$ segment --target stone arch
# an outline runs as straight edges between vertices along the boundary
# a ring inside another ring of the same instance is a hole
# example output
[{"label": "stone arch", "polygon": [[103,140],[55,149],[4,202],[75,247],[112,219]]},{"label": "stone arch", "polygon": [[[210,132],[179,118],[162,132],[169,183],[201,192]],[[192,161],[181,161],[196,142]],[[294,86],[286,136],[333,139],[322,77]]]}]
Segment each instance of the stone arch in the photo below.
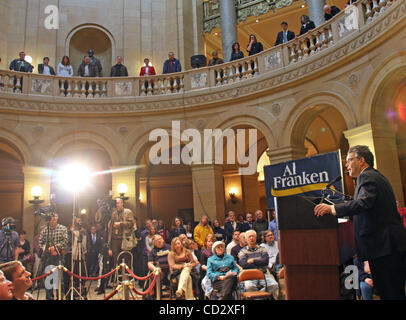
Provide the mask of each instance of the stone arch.
[{"label": "stone arch", "polygon": [[266,124],[267,119],[269,123],[273,120],[272,116],[264,110],[259,110],[257,109],[254,115],[249,113],[253,111],[249,108],[241,108],[244,110],[239,110],[238,112],[232,111],[223,114],[215,118],[206,125],[205,128],[218,128],[223,130],[237,126],[242,125],[249,125],[260,130],[264,136],[269,148],[277,146],[274,133],[270,127],[270,126]]},{"label": "stone arch", "polygon": [[97,145],[101,147],[109,156],[112,164],[112,166],[119,166],[121,162],[120,159],[119,153],[114,144],[105,137],[97,133],[88,131],[76,131],[74,132],[67,133],[55,139],[45,154],[41,162],[46,165],[48,161],[52,160],[61,149],[65,146],[72,143],[77,142],[84,142],[90,145]]},{"label": "stone arch", "polygon": [[306,132],[311,123],[317,114],[322,111],[327,107],[332,107],[341,114],[346,124],[347,128],[354,128],[357,124],[356,118],[354,113],[347,101],[331,92],[318,92],[299,101],[292,109],[284,125],[282,133],[289,133],[282,135],[282,145],[301,145]]},{"label": "stone arch", "polygon": [[406,50],[402,50],[394,53],[383,61],[375,71],[368,81],[364,94],[361,101],[360,111],[362,123],[368,123],[373,122],[376,118],[377,106],[380,105],[376,102],[380,97],[380,92],[385,89],[383,85],[387,79],[397,75],[404,75],[406,72]]},{"label": "stone arch", "polygon": [[[109,72],[106,73],[106,66],[109,68],[115,60],[116,52],[116,46],[114,37],[110,31],[106,28],[102,26],[95,24],[83,24],[73,28],[66,37],[65,42],[65,55],[69,55],[71,59],[71,63],[77,71],[77,68],[79,65],[77,60],[80,58],[75,58],[76,55],[72,54],[73,46],[72,40],[76,40],[77,41],[76,37],[80,35],[85,29],[90,29],[86,31],[92,32],[100,38],[99,41],[95,41],[95,43],[90,45],[100,46],[104,42],[106,42],[107,47],[105,48],[108,54],[109,49],[111,50],[111,54],[102,55],[102,57],[98,56],[98,50],[100,56],[100,49],[95,48],[95,56],[100,59],[104,68],[102,72],[108,76]],[[88,41],[93,38],[97,38],[94,36],[86,40]],[[110,48],[108,46],[108,41],[110,42]],[[89,48],[85,50],[87,52]],[[84,37],[86,34],[84,32]],[[86,33],[89,34],[89,32]]]},{"label": "stone arch", "polygon": [[27,142],[21,137],[15,133],[5,128],[0,128],[0,139],[5,139],[3,140],[12,147],[20,155],[22,162],[23,165],[33,164],[33,156],[30,147],[29,147]]}]

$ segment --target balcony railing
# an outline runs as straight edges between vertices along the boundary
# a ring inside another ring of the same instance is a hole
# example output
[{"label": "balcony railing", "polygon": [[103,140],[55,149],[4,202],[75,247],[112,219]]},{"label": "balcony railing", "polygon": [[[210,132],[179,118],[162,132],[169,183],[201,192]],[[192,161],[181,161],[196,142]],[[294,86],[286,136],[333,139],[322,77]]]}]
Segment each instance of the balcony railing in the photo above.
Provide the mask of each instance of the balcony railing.
[{"label": "balcony railing", "polygon": [[[290,6],[295,0],[234,0],[237,13],[237,18],[238,22],[244,21],[250,16],[258,16],[266,13],[275,9]],[[210,33],[211,30],[216,27],[220,27],[220,0],[209,0],[204,2],[203,3],[203,31],[206,33]]]},{"label": "balcony railing", "polygon": [[[27,94],[35,96],[51,96],[60,99],[76,99],[99,100],[109,98],[117,98],[167,96],[175,97],[186,93],[218,88],[227,88],[235,84],[259,77],[269,78],[275,75],[283,75],[286,70],[292,70],[300,67],[300,63],[311,59],[317,61],[317,57],[321,57],[325,51],[333,52],[333,47],[341,48],[353,35],[368,29],[370,24],[381,16],[393,6],[400,8],[404,11],[406,5],[404,0],[359,0],[355,5],[344,10],[324,24],[295,39],[252,56],[215,66],[189,70],[185,72],[142,77],[91,78],[75,77],[70,78],[0,70],[0,93],[16,95]],[[313,72],[314,62],[306,72]],[[290,74],[287,80],[294,80],[295,76]],[[387,26],[389,20],[385,17],[384,22]],[[279,83],[283,83],[282,79]]]}]

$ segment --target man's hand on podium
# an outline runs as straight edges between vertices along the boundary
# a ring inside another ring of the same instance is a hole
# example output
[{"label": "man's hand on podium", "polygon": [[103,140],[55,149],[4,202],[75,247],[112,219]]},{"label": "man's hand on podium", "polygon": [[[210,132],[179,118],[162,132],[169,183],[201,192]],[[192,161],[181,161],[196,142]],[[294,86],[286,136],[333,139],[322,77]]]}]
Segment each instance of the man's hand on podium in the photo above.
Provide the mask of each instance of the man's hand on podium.
[{"label": "man's hand on podium", "polygon": [[332,206],[327,204],[319,204],[315,206],[314,210],[316,217],[323,216],[326,214],[332,214]]}]

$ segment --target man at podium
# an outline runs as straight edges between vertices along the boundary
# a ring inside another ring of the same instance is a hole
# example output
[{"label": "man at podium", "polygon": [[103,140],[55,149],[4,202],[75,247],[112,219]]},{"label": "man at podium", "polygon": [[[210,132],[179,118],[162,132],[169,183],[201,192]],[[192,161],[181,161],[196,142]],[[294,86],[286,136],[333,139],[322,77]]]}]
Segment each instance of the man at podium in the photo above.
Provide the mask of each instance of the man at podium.
[{"label": "man at podium", "polygon": [[397,212],[395,195],[389,182],[380,172],[374,169],[374,156],[367,146],[358,145],[350,148],[346,160],[346,167],[350,176],[357,179],[354,196],[354,200],[333,205],[323,204],[317,205],[314,210],[316,216],[322,216],[326,214],[332,214],[338,217],[353,216],[354,224],[354,233],[358,257],[362,261],[368,261],[372,275],[373,280],[381,299],[406,299],[405,291],[406,269],[406,231]]}]

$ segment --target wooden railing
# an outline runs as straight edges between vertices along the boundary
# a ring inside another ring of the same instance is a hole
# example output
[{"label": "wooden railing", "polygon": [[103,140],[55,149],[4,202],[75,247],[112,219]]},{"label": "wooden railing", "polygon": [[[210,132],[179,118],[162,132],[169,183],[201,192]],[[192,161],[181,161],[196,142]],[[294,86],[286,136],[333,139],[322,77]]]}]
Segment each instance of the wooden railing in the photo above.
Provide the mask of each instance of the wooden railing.
[{"label": "wooden railing", "polygon": [[142,77],[92,78],[74,77],[70,78],[0,70],[0,93],[41,95],[65,98],[90,99],[95,99],[129,97],[145,97],[163,95],[174,95],[197,90],[227,86],[277,71],[279,73],[284,69],[317,56],[328,49],[346,41],[346,38],[371,23],[395,3],[401,5],[404,0],[360,0],[352,6],[343,11],[324,24],[295,39],[252,56],[218,65],[196,69],[192,69],[185,72]]}]

